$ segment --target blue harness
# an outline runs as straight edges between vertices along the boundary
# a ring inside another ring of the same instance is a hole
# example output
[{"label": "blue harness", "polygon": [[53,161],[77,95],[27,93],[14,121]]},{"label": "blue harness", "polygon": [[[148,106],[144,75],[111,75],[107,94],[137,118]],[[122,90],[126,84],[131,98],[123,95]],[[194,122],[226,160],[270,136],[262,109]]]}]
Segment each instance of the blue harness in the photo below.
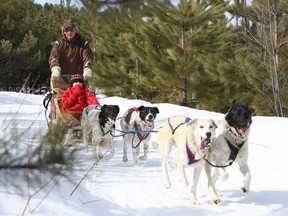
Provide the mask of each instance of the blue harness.
[{"label": "blue harness", "polygon": [[[188,165],[191,165],[199,161],[200,160],[195,160],[195,156],[191,151],[189,147],[187,141],[186,143],[186,151],[188,159]],[[175,131],[182,125],[188,123],[191,119],[188,117],[186,117],[185,121],[179,124],[178,124],[174,129],[170,121],[170,118],[168,119],[168,123],[170,127],[172,133],[174,136]]]},{"label": "blue harness", "polygon": [[170,119],[169,117],[168,119],[168,123],[172,132],[173,136],[175,132],[181,125],[188,123],[191,119],[187,117],[186,117],[185,121],[181,123],[174,128],[173,127],[171,124]]}]

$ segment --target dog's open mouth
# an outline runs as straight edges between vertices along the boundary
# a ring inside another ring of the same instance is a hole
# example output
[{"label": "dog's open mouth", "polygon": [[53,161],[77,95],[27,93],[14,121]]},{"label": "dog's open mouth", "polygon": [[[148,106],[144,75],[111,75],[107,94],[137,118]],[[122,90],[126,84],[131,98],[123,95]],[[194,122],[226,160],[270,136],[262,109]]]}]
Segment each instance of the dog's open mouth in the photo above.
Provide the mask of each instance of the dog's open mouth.
[{"label": "dog's open mouth", "polygon": [[153,129],[154,127],[154,121],[152,120],[145,120],[145,123],[147,127]]},{"label": "dog's open mouth", "polygon": [[205,138],[201,137],[201,149],[206,149],[204,148],[210,147],[211,142],[210,138]]},{"label": "dog's open mouth", "polygon": [[247,128],[237,128],[237,132],[241,138],[245,137],[246,136]]}]

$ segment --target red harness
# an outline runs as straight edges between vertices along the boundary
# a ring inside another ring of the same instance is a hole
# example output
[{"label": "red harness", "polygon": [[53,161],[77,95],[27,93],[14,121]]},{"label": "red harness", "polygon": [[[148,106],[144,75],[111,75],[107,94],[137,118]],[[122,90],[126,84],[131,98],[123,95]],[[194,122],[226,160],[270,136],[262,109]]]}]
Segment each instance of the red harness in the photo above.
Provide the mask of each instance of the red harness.
[{"label": "red harness", "polygon": [[186,143],[186,151],[188,159],[188,165],[191,165],[200,161],[202,159],[195,160],[195,156],[191,151],[188,145],[188,143]]},{"label": "red harness", "polygon": [[[135,107],[133,108],[131,108],[123,118],[123,119],[127,124],[127,118],[129,123],[130,119],[130,118],[133,111],[138,112],[140,111]],[[142,132],[137,132],[138,140],[139,138],[140,142],[148,137],[149,133],[146,133],[145,135],[145,132],[143,136],[141,133]],[[136,131],[141,130],[141,129],[137,123],[135,121],[134,127]]]}]

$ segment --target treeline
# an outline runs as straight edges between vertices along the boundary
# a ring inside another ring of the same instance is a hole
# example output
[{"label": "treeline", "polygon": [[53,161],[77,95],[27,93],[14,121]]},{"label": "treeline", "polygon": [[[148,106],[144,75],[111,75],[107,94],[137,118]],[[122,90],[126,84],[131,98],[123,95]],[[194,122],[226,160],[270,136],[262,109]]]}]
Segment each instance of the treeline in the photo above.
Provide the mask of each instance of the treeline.
[{"label": "treeline", "polygon": [[71,18],[78,24],[81,35],[89,41],[95,56],[91,86],[105,88],[108,95],[112,95],[145,100],[152,102],[167,102],[219,112],[226,112],[231,100],[247,101],[257,115],[288,116],[288,71],[287,50],[288,46],[287,17],[288,7],[287,0],[256,0],[252,1],[240,0],[229,1],[219,0],[101,0],[81,0],[83,7],[72,6],[70,0],[61,0],[59,5],[46,4],[42,6],[28,0],[2,0],[0,7],[0,89],[17,91],[25,83],[26,89],[49,86],[50,73],[48,59],[52,44],[60,35],[60,30],[63,20]]}]

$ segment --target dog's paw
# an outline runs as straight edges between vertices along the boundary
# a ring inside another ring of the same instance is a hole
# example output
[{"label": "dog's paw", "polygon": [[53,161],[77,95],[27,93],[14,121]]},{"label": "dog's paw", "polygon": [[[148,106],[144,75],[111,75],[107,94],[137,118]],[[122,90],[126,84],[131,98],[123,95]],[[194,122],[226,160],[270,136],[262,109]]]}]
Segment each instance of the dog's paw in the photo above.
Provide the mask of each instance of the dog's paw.
[{"label": "dog's paw", "polygon": [[190,200],[191,204],[195,205],[199,205],[198,206],[202,204],[197,200],[198,199],[192,198]]},{"label": "dog's paw", "polygon": [[220,203],[220,199],[218,198],[216,199],[214,199],[213,202],[215,204],[219,204]]},{"label": "dog's paw", "polygon": [[165,188],[169,189],[171,186],[171,185],[170,181],[165,181],[164,184]]},{"label": "dog's paw", "polygon": [[249,192],[249,190],[247,188],[243,187],[241,187],[241,191],[242,189],[243,193],[248,194]]},{"label": "dog's paw", "polygon": [[123,162],[127,162],[128,161],[128,157],[127,156],[123,156],[122,160]]},{"label": "dog's paw", "polygon": [[139,159],[140,160],[142,161],[147,160],[147,156],[140,156]]}]

